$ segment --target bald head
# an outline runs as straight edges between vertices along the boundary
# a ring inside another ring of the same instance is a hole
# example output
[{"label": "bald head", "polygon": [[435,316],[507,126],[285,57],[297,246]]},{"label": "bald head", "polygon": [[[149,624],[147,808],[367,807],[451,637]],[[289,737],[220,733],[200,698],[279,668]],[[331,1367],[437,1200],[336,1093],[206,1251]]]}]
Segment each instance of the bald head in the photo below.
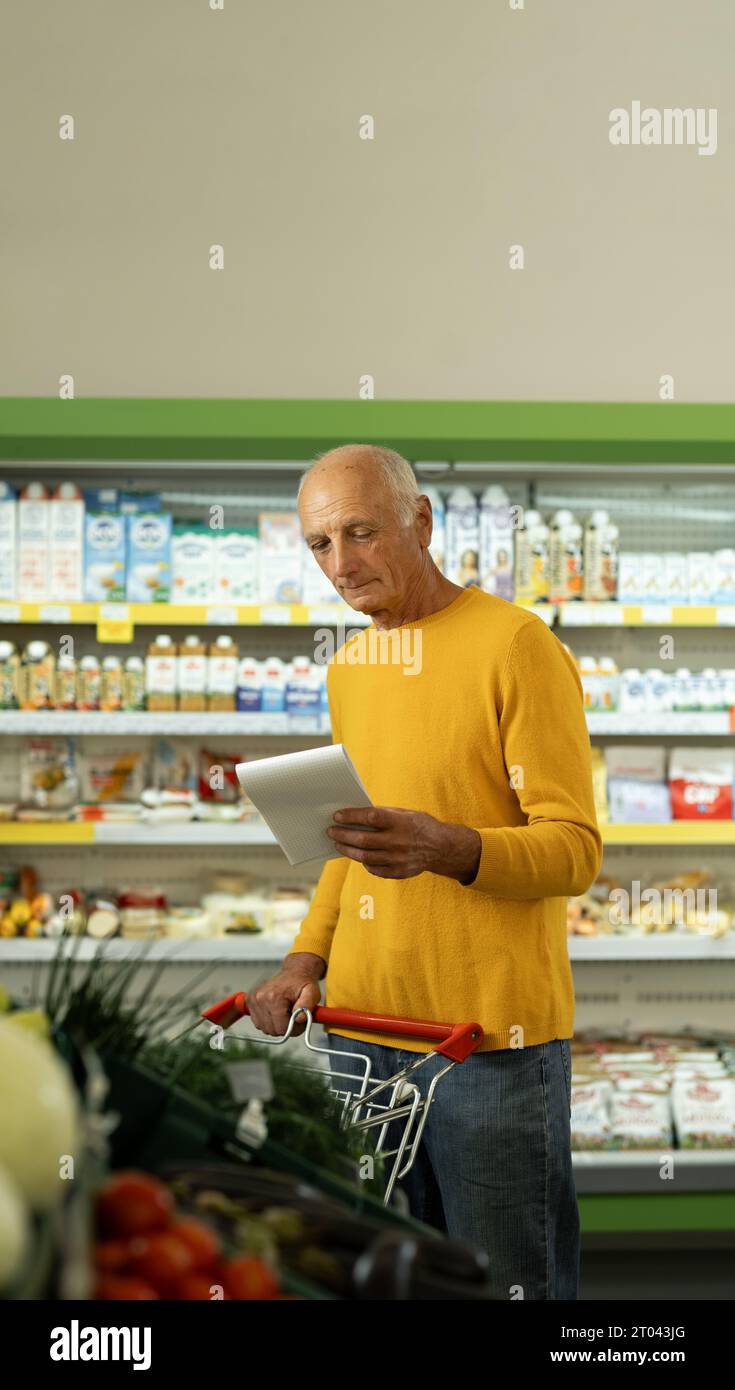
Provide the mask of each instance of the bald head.
[{"label": "bald head", "polygon": [[319,564],[341,597],[358,611],[372,615],[377,625],[391,625],[392,617],[406,611],[405,604],[418,588],[423,589],[434,566],[428,551],[432,527],[431,506],[427,497],[420,494],[410,464],[396,452],[373,445],[347,444],[319,456],[301,478],[297,503],[305,540]]}]

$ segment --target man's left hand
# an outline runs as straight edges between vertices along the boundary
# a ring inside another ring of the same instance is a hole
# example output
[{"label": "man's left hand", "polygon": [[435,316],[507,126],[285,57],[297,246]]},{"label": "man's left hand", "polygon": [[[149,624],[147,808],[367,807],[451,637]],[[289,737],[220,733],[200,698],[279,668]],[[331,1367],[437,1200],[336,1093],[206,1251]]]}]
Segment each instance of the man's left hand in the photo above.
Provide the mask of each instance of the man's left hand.
[{"label": "man's left hand", "polygon": [[465,885],[472,882],[479,866],[482,843],[477,831],[464,826],[445,823],[426,813],[393,807],[346,808],[335,814],[335,823],[326,830],[340,852],[360,863],[373,875],[389,878],[408,878],[427,871],[454,878]]}]

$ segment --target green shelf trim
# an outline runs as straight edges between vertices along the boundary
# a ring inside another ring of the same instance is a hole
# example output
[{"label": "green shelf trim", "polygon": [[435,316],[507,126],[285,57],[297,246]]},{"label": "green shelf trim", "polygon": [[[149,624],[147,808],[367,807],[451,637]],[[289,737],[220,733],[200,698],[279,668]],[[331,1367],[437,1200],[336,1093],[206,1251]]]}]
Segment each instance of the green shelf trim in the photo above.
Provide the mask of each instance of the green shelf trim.
[{"label": "green shelf trim", "polygon": [[578,1199],[582,1234],[593,1234],[615,1232],[635,1232],[718,1231],[735,1230],[735,1192],[708,1192],[704,1193],[618,1194],[581,1195]]},{"label": "green shelf trim", "polygon": [[0,456],[5,460],[170,460],[305,459],[339,443],[369,441],[396,448],[410,458],[474,461],[697,463],[729,463],[735,461],[735,404],[484,401],[382,401],[259,399],[82,398],[70,401],[41,397],[0,397]]}]

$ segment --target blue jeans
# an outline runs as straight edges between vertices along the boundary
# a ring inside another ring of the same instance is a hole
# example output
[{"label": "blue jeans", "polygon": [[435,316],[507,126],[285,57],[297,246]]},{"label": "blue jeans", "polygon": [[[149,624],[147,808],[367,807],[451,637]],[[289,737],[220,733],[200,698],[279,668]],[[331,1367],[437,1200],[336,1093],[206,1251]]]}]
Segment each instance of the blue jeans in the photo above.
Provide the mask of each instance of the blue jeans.
[{"label": "blue jeans", "polygon": [[[578,1294],[579,1254],[579,1219],[570,1150],[571,1053],[570,1040],[554,1040],[535,1046],[475,1053],[439,1080],[413,1167],[401,1181],[412,1216],[450,1235],[485,1249],[490,1255],[493,1296],[498,1299],[575,1300]],[[331,1032],[325,1042],[330,1049],[369,1056],[375,1079],[385,1079],[421,1054],[345,1038]],[[411,1078],[424,1096],[429,1082],[448,1060],[435,1053]],[[395,1148],[399,1120],[389,1127],[384,1148]],[[334,1065],[357,1076],[361,1064],[346,1059]],[[335,1088],[354,1091],[350,1078],[334,1080]],[[375,1099],[384,1103],[390,1096],[389,1089]]]}]

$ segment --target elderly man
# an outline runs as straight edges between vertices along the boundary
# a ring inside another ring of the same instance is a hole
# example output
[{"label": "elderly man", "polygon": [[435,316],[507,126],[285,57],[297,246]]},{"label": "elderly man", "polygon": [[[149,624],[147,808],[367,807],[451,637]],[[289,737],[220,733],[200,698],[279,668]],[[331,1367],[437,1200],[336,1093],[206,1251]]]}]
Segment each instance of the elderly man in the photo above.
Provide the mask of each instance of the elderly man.
[{"label": "elderly man", "polygon": [[[475,587],[462,588],[441,575],[429,553],[433,515],[407,461],[388,449],[350,444],[320,457],[302,477],[298,507],[306,541],[340,596],[381,630],[406,629],[420,644],[420,663],[332,660],[327,675],[333,738],[345,744],[376,805],[369,811],[347,808],[330,833],[341,856],[326,863],[300,932],[278,975],[249,993],[254,1024],[266,1033],[284,1033],[293,1008],[319,1004],[321,978],[326,975],[327,1005],[388,1015],[449,1022],[478,1021],[486,1032],[481,1049],[449,1072],[438,1085],[416,1162],[404,1181],[412,1215],[488,1250],[497,1298],[575,1299],[578,1281],[579,1225],[570,1154],[571,1055],[574,998],[566,935],[566,897],[586,891],[601,866],[601,839],[595,819],[587,729],[577,668],[563,645],[536,615]],[[330,1029],[330,1047],[369,1055],[381,1080],[431,1048],[427,1043]],[[444,1059],[434,1054],[415,1076],[423,1091]]]}]

